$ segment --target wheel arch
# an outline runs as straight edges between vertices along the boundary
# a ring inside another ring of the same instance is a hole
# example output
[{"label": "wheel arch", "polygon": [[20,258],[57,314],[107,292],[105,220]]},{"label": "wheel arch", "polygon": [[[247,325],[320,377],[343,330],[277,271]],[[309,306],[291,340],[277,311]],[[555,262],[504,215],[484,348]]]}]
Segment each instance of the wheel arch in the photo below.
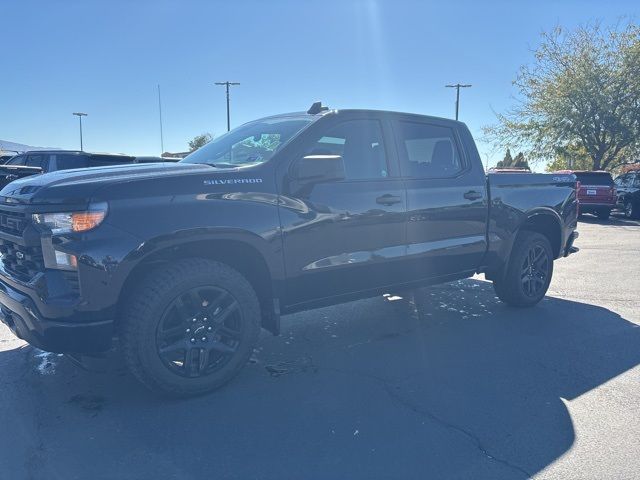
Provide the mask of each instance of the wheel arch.
[{"label": "wheel arch", "polygon": [[562,244],[562,222],[558,214],[553,209],[539,209],[527,213],[526,217],[520,225],[516,233],[516,238],[518,233],[523,230],[536,232],[546,236],[551,245],[554,257],[554,259],[561,256]]},{"label": "wheel arch", "polygon": [[155,241],[145,242],[142,249],[132,253],[128,263],[131,264],[121,285],[118,301],[116,319],[121,318],[123,309],[135,288],[144,278],[155,270],[170,262],[186,258],[204,258],[218,261],[226,264],[238,271],[246,278],[255,290],[260,302],[262,317],[262,327],[276,335],[279,333],[279,311],[277,281],[278,272],[273,271],[279,267],[273,264],[274,260],[269,261],[269,245],[260,237],[251,234],[243,236],[231,235],[206,236],[190,238],[186,241],[182,238],[165,238]]}]

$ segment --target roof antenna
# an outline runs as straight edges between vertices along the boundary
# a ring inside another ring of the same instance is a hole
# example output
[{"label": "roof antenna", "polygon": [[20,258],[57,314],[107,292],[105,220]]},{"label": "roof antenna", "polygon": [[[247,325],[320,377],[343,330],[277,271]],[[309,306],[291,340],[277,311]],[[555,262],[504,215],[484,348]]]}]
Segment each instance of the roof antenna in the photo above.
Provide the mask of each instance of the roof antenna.
[{"label": "roof antenna", "polygon": [[323,106],[321,101],[316,101],[318,102],[314,102],[307,112],[309,114],[314,115],[324,111],[328,111],[329,109],[328,107],[324,106]]}]

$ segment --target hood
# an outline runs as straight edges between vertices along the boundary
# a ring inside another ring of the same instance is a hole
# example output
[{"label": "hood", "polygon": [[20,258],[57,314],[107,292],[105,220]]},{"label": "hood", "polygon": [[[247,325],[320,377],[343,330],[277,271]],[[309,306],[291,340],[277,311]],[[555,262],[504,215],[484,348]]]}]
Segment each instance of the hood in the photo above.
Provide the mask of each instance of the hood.
[{"label": "hood", "polygon": [[131,164],[112,166],[65,170],[27,177],[11,182],[0,191],[0,202],[6,203],[35,204],[79,204],[86,203],[98,189],[106,186],[135,181],[155,179],[214,170],[211,166],[205,165],[182,163],[160,163],[156,164]]}]

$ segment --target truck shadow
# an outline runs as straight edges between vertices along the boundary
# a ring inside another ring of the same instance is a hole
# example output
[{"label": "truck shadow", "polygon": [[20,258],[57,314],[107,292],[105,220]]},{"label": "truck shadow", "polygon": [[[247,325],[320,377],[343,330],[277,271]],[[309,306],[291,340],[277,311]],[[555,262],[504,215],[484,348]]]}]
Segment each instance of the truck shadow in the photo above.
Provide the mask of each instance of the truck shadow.
[{"label": "truck shadow", "polygon": [[467,280],[429,289],[350,303],[284,317],[282,337],[264,336],[251,363],[234,382],[212,395],[181,401],[155,399],[117,366],[102,374],[88,374],[58,357],[38,357],[31,347],[0,352],[3,416],[0,449],[12,455],[0,454],[0,467],[42,478],[306,478],[526,478],[548,466],[573,446],[574,430],[568,404],[640,363],[640,328],[603,307],[548,297],[535,308],[515,311],[498,303],[488,282]]}]

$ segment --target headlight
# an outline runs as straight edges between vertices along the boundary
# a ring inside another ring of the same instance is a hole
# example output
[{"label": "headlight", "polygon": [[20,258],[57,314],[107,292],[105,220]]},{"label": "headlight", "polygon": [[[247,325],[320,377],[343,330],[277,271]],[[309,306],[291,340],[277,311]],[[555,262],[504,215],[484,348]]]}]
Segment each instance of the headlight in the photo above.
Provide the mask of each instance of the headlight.
[{"label": "headlight", "polygon": [[58,213],[49,213],[33,214],[33,221],[38,224],[46,226],[50,229],[53,234],[69,233],[74,232],[82,232],[90,230],[96,227],[102,223],[107,213],[108,208],[105,202],[90,205],[89,209],[85,211]]}]

